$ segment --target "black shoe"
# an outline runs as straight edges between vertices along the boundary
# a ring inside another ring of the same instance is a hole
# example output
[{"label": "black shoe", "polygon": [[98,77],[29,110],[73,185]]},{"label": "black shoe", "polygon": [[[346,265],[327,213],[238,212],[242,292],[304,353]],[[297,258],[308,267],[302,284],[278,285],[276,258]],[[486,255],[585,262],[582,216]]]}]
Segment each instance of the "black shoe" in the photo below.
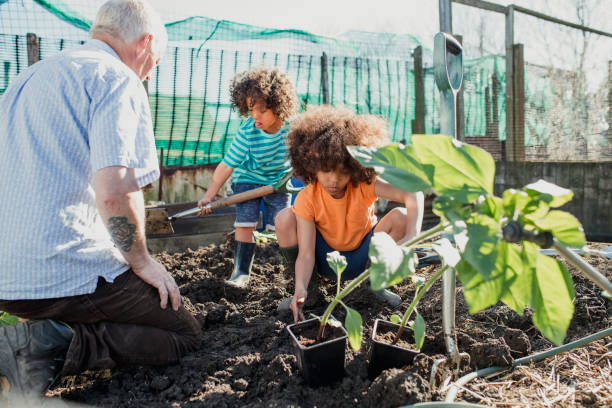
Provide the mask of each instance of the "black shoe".
[{"label": "black shoe", "polygon": [[287,266],[284,270],[284,278],[288,280],[293,280],[295,277],[295,265],[299,250],[298,246],[293,246],[291,247],[279,247],[280,252],[285,260]]},{"label": "black shoe", "polygon": [[386,289],[382,289],[375,291],[370,288],[370,291],[374,294],[376,298],[387,303],[393,307],[397,307],[401,304],[402,300],[400,296]]},{"label": "black shoe", "polygon": [[234,269],[230,279],[226,281],[229,284],[238,287],[244,288],[248,283],[250,279],[250,273],[252,266],[254,257],[255,243],[251,243],[239,241],[235,241],[234,262]]},{"label": "black shoe", "polygon": [[10,385],[9,400],[14,401],[30,401],[41,397],[59,376],[69,344],[72,338],[72,332],[70,328],[55,321],[48,319],[44,320],[34,320],[0,328],[0,374],[6,377]]}]

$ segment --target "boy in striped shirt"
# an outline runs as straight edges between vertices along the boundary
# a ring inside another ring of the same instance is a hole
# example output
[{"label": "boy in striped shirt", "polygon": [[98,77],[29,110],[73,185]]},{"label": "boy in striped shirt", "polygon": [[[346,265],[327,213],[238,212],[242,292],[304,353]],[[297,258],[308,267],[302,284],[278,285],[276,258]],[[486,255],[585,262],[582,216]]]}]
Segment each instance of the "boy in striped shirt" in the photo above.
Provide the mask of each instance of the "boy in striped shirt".
[{"label": "boy in striped shirt", "polygon": [[[230,89],[233,106],[247,119],[240,127],[228,151],[215,170],[209,188],[198,204],[202,211],[200,215],[209,214],[212,210],[204,207],[212,201],[229,177],[232,176],[232,191],[236,194],[266,185],[274,184],[291,171],[291,167],[287,154],[286,136],[289,130],[288,120],[298,112],[299,105],[295,89],[288,77],[275,68],[261,67],[237,74],[234,78]],[[254,255],[253,231],[258,222],[260,205],[263,199],[266,216],[264,222],[266,229],[274,230],[274,219],[277,213],[290,205],[291,194],[276,193],[241,203],[236,205],[234,269],[228,283],[241,287],[247,285]]]}]

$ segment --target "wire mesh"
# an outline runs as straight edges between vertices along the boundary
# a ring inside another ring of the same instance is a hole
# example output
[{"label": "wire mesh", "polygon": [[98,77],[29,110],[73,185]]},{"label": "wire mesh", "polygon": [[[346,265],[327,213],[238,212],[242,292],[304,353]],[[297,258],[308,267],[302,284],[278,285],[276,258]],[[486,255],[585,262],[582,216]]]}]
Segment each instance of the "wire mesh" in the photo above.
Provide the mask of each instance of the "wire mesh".
[{"label": "wire mesh", "polygon": [[526,152],[532,160],[545,159],[553,161],[576,160],[598,161],[612,159],[612,136],[608,114],[610,107],[608,96],[610,90],[608,65],[612,57],[612,37],[595,34],[547,21],[518,12],[515,21],[515,41],[524,43],[525,73],[525,140]]},{"label": "wire mesh", "polygon": [[[440,99],[433,75],[431,50],[425,48],[411,35],[350,31],[336,38],[315,35],[301,30],[280,30],[197,16],[175,19],[172,4],[156,10],[165,18],[169,41],[165,55],[147,85],[158,151],[164,150],[163,165],[200,165],[220,162],[242,120],[230,106],[229,85],[236,73],[258,65],[276,66],[287,73],[295,85],[301,105],[328,103],[345,106],[354,112],[380,115],[387,120],[394,141],[409,142],[417,112],[423,112],[424,133],[438,133]],[[592,34],[587,39],[577,30],[546,22],[540,38],[531,28],[543,25],[532,17],[518,15],[515,25],[516,41],[525,43],[525,114],[524,123],[525,159],[530,160],[608,160],[612,158],[612,135],[610,128],[608,60],[612,54],[612,38]],[[463,109],[465,134],[469,142],[479,144],[501,160],[506,136],[506,72],[504,41],[504,15],[454,3],[453,8],[454,31],[463,36],[464,60]],[[41,60],[86,41],[89,27],[102,0],[0,0],[0,94],[28,64],[27,32],[38,35]],[[423,51],[425,101],[417,107],[413,52],[420,45]],[[570,43],[576,52],[557,55],[553,51],[568,48]],[[543,49],[550,50],[548,59],[542,59]]]},{"label": "wire mesh", "polygon": [[[528,161],[546,160],[551,161],[603,161],[612,159],[612,117],[610,113],[610,90],[612,86],[609,64],[612,59],[612,37],[592,33],[516,11],[514,11],[514,44],[523,44],[524,72],[524,116],[512,126],[524,134],[524,159]],[[453,2],[453,30],[463,36],[464,56],[467,65],[475,63],[479,58],[484,60],[472,68],[466,66],[464,78],[465,120],[466,135],[470,141],[487,146],[487,150],[501,150],[497,154],[502,155],[503,144],[491,145],[477,139],[496,134],[499,141],[506,141],[505,48],[505,15]],[[588,27],[598,13],[606,22],[603,2],[591,2],[595,7],[589,9],[584,1],[564,2],[564,8],[557,2],[547,2],[552,14],[562,13],[563,18]]]}]

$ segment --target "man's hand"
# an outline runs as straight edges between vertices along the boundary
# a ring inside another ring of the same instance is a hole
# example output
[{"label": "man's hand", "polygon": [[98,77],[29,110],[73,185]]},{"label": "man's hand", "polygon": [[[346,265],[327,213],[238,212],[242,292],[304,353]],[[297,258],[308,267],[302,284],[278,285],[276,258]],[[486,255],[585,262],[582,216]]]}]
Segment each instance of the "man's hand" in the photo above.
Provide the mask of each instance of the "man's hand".
[{"label": "man's hand", "polygon": [[290,307],[293,313],[294,321],[296,323],[305,319],[303,312],[303,308],[307,295],[306,290],[300,290],[296,288],[296,290],[292,299]]},{"label": "man's hand", "polygon": [[150,257],[142,266],[136,266],[132,265],[132,269],[136,275],[140,277],[144,281],[157,289],[160,297],[160,306],[162,309],[166,309],[168,302],[168,298],[170,298],[170,302],[173,310],[176,312],[181,304],[181,301],[179,289],[175,281],[163,265]]}]

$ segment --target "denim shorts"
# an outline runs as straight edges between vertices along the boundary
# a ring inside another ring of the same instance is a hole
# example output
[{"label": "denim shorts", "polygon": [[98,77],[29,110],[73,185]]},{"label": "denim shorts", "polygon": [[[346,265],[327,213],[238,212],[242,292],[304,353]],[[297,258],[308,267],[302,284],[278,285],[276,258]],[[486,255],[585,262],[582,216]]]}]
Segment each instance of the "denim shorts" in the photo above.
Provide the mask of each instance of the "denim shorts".
[{"label": "denim shorts", "polygon": [[[285,193],[274,193],[261,197],[236,204],[236,220],[233,227],[256,227],[259,220],[259,214],[263,204],[263,211],[264,215],[263,222],[263,227],[267,230],[274,231],[274,219],[281,210],[290,206],[291,194]],[[247,183],[233,183],[231,187],[234,194],[240,193],[264,186],[263,184]]]},{"label": "denim shorts", "polygon": [[[373,234],[374,226],[364,238],[359,246],[355,249],[351,251],[339,251],[341,255],[345,256],[348,264],[341,276],[342,281],[354,279],[363,272],[367,268],[369,259],[369,246]],[[316,267],[319,274],[325,277],[335,280],[338,278],[335,273],[329,266],[327,259],[327,253],[335,251],[324,239],[318,230],[316,230],[315,259]]]}]

